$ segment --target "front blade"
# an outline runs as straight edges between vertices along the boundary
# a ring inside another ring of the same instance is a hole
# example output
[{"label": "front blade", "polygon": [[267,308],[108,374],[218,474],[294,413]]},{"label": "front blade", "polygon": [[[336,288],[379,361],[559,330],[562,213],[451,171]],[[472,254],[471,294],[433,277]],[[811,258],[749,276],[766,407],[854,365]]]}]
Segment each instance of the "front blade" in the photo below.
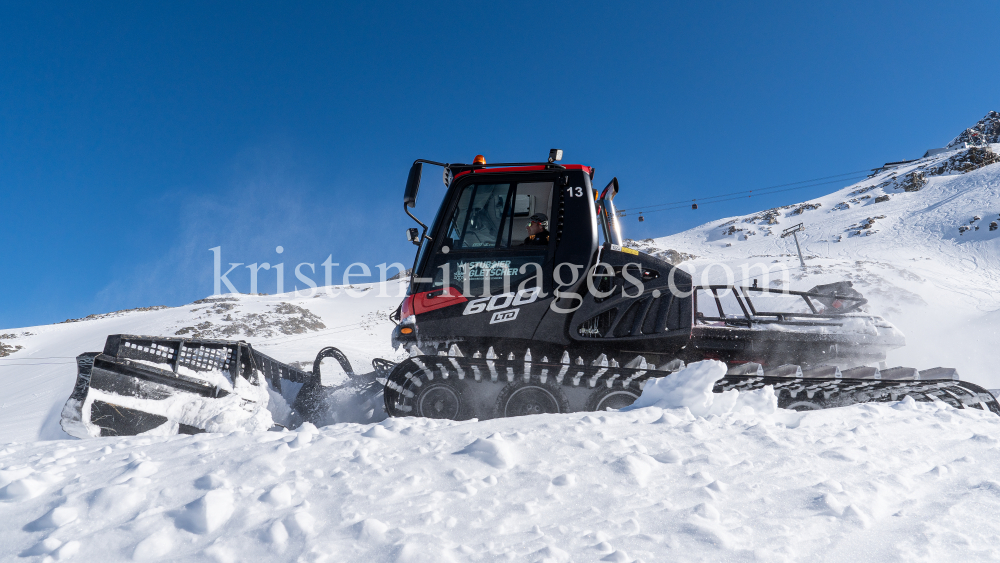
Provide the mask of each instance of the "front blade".
[{"label": "front blade", "polygon": [[230,389],[222,389],[222,374],[215,374],[216,385],[209,380],[173,373],[148,364],[101,354],[88,353],[78,357],[78,377],[73,393],[63,408],[61,424],[66,433],[79,438],[147,434],[165,435],[209,431],[266,430],[273,425],[267,409],[266,382],[254,385],[241,377],[230,383]]}]

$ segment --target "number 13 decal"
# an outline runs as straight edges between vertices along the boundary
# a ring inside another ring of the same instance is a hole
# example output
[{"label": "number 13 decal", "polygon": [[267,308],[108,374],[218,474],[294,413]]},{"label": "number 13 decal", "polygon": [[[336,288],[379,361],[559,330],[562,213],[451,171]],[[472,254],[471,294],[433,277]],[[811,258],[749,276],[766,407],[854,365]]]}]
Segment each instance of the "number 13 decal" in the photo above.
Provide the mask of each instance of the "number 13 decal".
[{"label": "number 13 decal", "polygon": [[583,187],[567,187],[568,197],[583,197]]}]

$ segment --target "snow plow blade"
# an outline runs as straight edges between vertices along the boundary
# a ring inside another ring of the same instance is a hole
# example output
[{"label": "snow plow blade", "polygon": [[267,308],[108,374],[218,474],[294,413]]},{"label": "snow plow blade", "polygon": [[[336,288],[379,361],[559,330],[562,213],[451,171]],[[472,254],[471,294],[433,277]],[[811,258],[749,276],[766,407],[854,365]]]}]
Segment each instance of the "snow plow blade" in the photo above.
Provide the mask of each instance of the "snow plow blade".
[{"label": "snow plow blade", "polygon": [[110,335],[102,353],[85,353],[77,357],[78,374],[74,390],[62,409],[61,426],[70,435],[78,438],[145,434],[190,434],[204,432],[226,432],[235,430],[262,431],[270,429],[274,423],[267,406],[274,395],[284,395],[291,406],[291,418],[297,423],[314,420],[320,415],[325,388],[320,384],[319,363],[325,356],[339,359],[350,377],[348,384],[354,386],[374,383],[374,373],[356,378],[342,353],[334,348],[325,348],[317,357],[312,374],[273,359],[255,350],[248,343],[221,340],[170,338],[127,335]]}]

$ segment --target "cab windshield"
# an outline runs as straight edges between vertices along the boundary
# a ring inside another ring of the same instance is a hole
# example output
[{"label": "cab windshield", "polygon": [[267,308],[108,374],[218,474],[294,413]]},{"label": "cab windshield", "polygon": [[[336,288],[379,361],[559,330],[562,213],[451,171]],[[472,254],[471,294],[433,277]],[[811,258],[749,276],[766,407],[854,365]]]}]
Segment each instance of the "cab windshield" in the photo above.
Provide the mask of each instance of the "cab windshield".
[{"label": "cab windshield", "polygon": [[527,226],[531,216],[540,213],[547,217],[550,211],[550,199],[553,182],[530,182],[532,183],[474,184],[464,187],[459,197],[458,204],[449,222],[444,245],[452,250],[501,249],[513,248],[525,244]]},{"label": "cab windshield", "polygon": [[440,218],[445,223],[437,227],[437,237],[425,265],[421,265],[421,274],[416,291],[426,291],[447,285],[462,289],[463,294],[487,294],[502,293],[526,279],[537,277],[549,249],[549,243],[529,241],[528,226],[532,216],[544,215],[546,222],[552,213],[553,181],[539,182],[471,183],[460,188],[453,208]]}]

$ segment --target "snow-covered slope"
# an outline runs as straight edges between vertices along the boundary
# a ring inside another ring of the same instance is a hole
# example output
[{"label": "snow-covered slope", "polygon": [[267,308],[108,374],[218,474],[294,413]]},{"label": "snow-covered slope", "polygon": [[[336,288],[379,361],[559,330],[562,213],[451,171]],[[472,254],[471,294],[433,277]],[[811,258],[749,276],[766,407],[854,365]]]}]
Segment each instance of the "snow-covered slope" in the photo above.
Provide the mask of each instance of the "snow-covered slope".
[{"label": "snow-covered slope", "polygon": [[[696,280],[726,283],[724,269],[713,264],[726,264],[735,274],[728,282],[749,283],[762,276],[763,268],[772,268],[771,281],[780,278],[779,268],[787,268],[792,289],[806,290],[819,283],[849,279],[871,301],[869,309],[893,322],[907,337],[907,347],[890,353],[889,364],[926,368],[940,366],[957,367],[963,378],[991,388],[1000,387],[1000,377],[990,351],[1000,349],[1000,228],[1000,143],[987,147],[959,148],[882,171],[863,181],[817,199],[738,217],[722,218],[679,234],[637,242],[638,248],[667,255],[671,251],[697,256],[683,263],[697,272]],[[798,234],[807,267],[800,269],[793,237],[781,238],[782,231],[801,222],[806,229]]]},{"label": "snow-covered slope", "polygon": [[[624,412],[534,416],[490,421],[448,422],[404,418],[363,425],[348,422],[290,432],[66,440],[57,418],[74,382],[76,354],[102,349],[107,334],[126,333],[244,339],[279,360],[308,366],[322,346],[340,346],[359,369],[374,357],[396,358],[389,345],[390,313],[399,303],[403,282],[348,288],[358,296],[238,296],[213,297],[181,307],[118,312],[50,326],[0,330],[0,375],[5,383],[0,415],[0,558],[103,560],[328,561],[623,561],[976,560],[1000,558],[1000,523],[989,517],[1000,508],[1000,418],[990,413],[905,401],[804,413],[777,410],[768,392],[718,396],[707,392],[721,368],[711,362],[689,366],[684,386],[649,385],[637,408]],[[849,278],[871,301],[871,310],[895,322],[907,334],[909,346],[890,355],[891,365],[957,366],[965,379],[1000,388],[991,355],[999,343],[1000,295],[997,291],[1000,230],[989,229],[1000,217],[1000,164],[989,164],[986,150],[965,148],[960,136],[949,151],[900,166],[814,201],[722,220],[673,236],[638,243],[703,272],[713,262],[727,265],[740,283],[763,277],[757,264],[788,267],[793,288]],[[799,271],[792,238],[780,238],[781,229],[801,222],[808,267]],[[725,281],[721,267],[707,269],[712,282]]]},{"label": "snow-covered slope", "polygon": [[[0,402],[0,441],[68,438],[58,424],[60,411],[75,382],[75,356],[86,351],[102,351],[108,334],[141,334],[246,340],[256,348],[278,360],[311,370],[316,353],[326,345],[340,347],[360,371],[376,357],[396,359],[387,337],[393,325],[388,316],[399,304],[407,282],[391,281],[384,285],[378,284],[323,288],[313,297],[297,297],[293,294],[273,295],[229,295],[209,298],[177,308],[158,307],[93,316],[73,322],[13,330],[0,330],[0,337],[10,355],[0,358],[0,375],[6,383],[3,398]],[[330,370],[324,362],[324,373],[335,374],[340,366],[330,359]]]},{"label": "snow-covered slope", "polygon": [[1000,417],[984,411],[956,411],[945,405],[903,402],[799,413],[777,410],[773,392],[723,398],[710,394],[711,378],[691,377],[709,386],[655,394],[649,406],[626,412],[545,415],[480,422],[446,422],[402,417],[367,426],[347,423],[280,433],[146,437],[9,444],[0,453],[0,556],[113,561],[143,560],[252,561],[616,561],[919,561],[978,560],[999,558],[1000,523],[990,516],[1000,509],[1000,488],[995,469],[1000,460]]}]

